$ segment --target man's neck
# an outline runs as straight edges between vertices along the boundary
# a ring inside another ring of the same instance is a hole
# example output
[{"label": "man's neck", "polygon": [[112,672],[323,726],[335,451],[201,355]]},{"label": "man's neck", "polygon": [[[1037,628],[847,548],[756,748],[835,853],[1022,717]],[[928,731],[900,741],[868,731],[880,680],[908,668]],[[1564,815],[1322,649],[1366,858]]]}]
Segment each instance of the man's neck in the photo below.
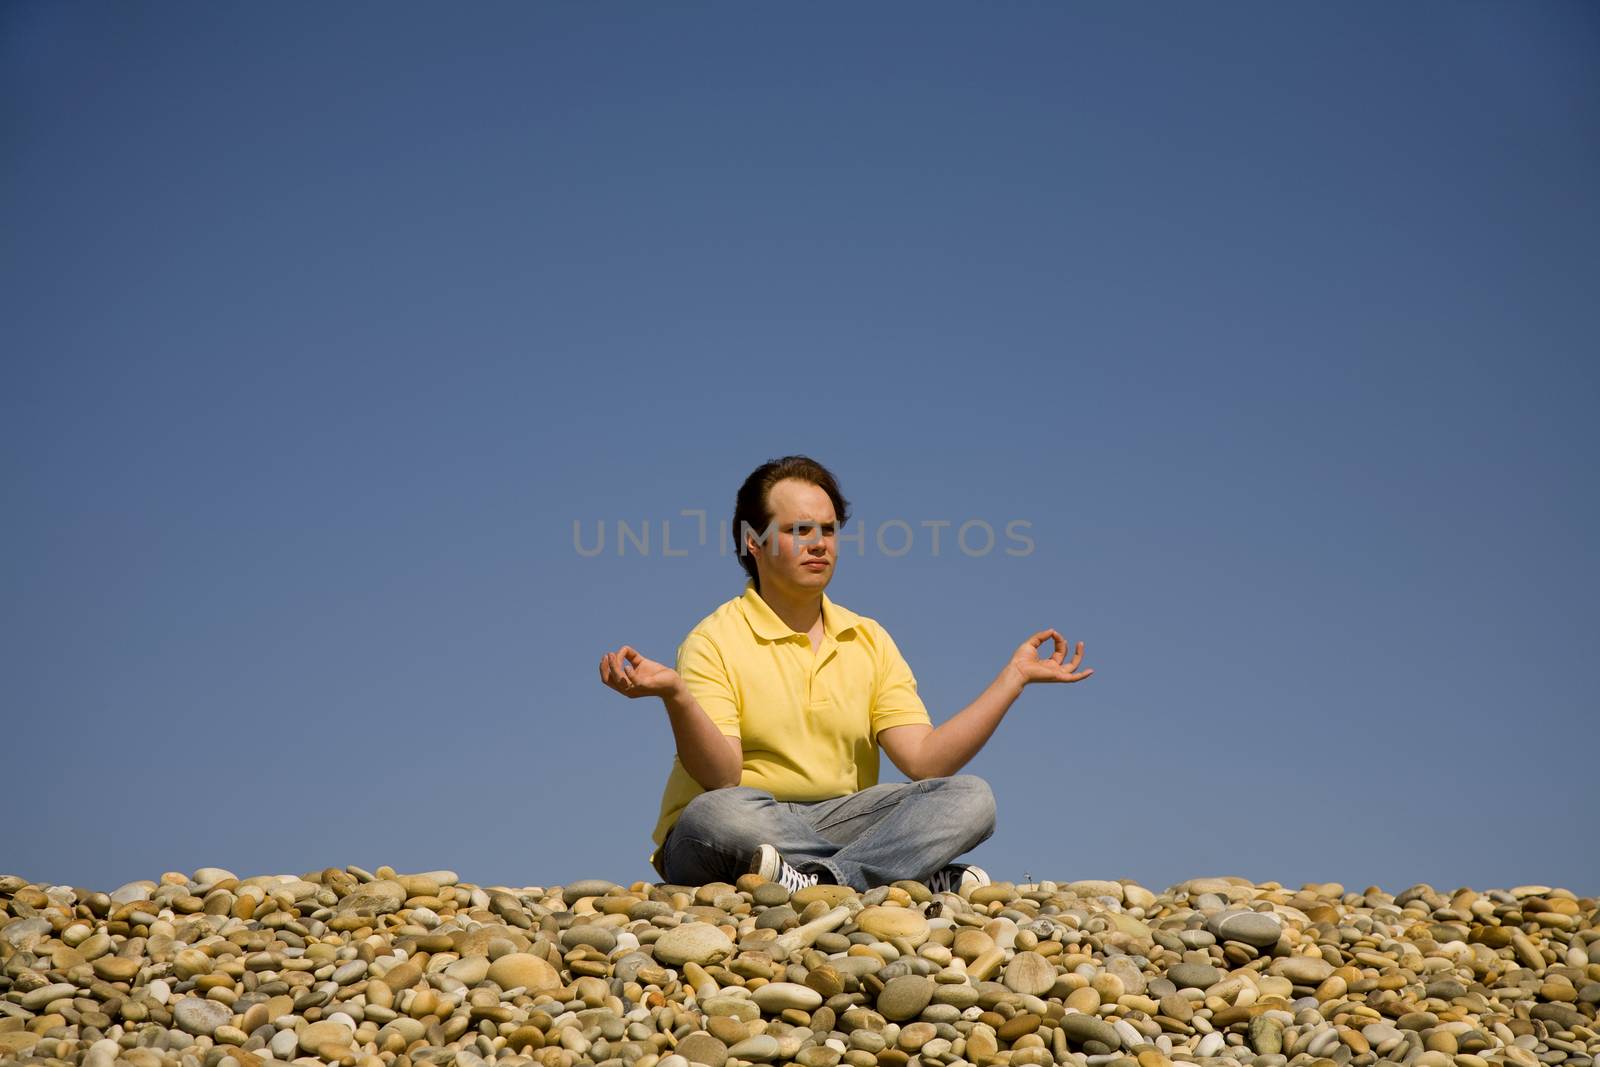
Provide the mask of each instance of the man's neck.
[{"label": "man's neck", "polygon": [[795,632],[807,634],[818,624],[822,614],[822,593],[801,592],[798,596],[790,595],[767,583],[756,591],[779,618]]}]

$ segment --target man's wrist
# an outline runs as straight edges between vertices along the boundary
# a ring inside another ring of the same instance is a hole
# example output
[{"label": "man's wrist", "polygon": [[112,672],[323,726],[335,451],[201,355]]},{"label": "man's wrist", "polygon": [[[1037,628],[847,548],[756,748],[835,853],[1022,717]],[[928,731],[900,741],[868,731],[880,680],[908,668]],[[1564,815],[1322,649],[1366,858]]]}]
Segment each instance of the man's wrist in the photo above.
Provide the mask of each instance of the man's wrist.
[{"label": "man's wrist", "polygon": [[1014,663],[1009,663],[1001,672],[1000,682],[1014,697],[1020,694],[1028,682]]}]

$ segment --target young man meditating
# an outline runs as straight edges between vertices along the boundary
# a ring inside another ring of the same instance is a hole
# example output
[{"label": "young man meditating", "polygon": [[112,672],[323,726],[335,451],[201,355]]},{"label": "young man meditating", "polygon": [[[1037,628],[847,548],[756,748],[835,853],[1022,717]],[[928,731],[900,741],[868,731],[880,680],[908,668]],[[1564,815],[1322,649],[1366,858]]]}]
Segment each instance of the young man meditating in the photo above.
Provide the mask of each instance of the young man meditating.
[{"label": "young man meditating", "polygon": [[[981,868],[952,862],[993,833],[994,797],[983,778],[957,773],[981,748],[1026,685],[1036,682],[1077,682],[1094,673],[1079,669],[1084,645],[1064,664],[1066,642],[1057,630],[1038,631],[1020,645],[989,686],[963,710],[934,729],[908,664],[882,625],[835,604],[824,592],[837,566],[837,532],[848,520],[848,504],[827,468],[804,456],[789,456],[763,464],[746,479],[737,496],[732,530],[748,580],[743,594],[726,602],[694,627],[677,650],[677,670],[647,659],[629,645],[603,655],[598,668],[603,684],[630,697],[662,698],[678,749],[665,789],[651,862],[668,883],[726,882],[752,871],[794,890],[823,881],[865,889],[903,879],[919,880],[937,892],[990,881]],[[911,782],[878,784],[879,746]],[[1054,654],[1041,660],[1037,650],[1050,639]]]}]

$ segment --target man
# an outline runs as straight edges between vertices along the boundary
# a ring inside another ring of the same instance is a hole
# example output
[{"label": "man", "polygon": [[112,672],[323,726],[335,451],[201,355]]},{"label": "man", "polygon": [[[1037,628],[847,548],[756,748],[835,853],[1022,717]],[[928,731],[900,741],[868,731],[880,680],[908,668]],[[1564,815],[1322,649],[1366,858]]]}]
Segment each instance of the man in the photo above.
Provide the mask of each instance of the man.
[{"label": "man", "polygon": [[[1035,682],[1077,682],[1094,672],[1079,669],[1084,643],[1064,665],[1065,641],[1055,629],[1040,631],[1021,644],[981,695],[935,730],[909,667],[883,626],[838,605],[824,594],[837,565],[837,535],[850,513],[833,475],[808,456],[787,456],[756,468],[738,493],[732,530],[748,580],[743,595],[728,601],[694,627],[678,650],[676,670],[645,658],[627,644],[603,656],[598,667],[603,684],[630,697],[660,697],[665,705],[678,750],[664,793],[651,861],[663,878],[678,885],[730,880],[752,871],[795,890],[822,881],[865,889],[904,878],[923,882],[936,892],[989,883],[981,868],[952,862],[993,833],[993,793],[981,778],[957,773],[983,746],[1024,687]],[[879,746],[910,783],[878,784]],[[1041,660],[1037,650],[1049,638],[1054,654]]]}]

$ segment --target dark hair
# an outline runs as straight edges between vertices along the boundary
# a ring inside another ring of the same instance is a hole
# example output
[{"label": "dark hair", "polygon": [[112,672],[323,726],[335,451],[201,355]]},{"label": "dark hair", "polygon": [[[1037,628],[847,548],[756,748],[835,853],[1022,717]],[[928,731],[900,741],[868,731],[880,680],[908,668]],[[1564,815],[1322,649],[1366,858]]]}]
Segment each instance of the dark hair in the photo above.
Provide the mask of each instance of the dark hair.
[{"label": "dark hair", "polygon": [[804,455],[790,455],[768,461],[757,468],[746,478],[737,493],[732,528],[739,563],[759,589],[759,575],[755,558],[745,548],[742,525],[747,524],[759,537],[773,520],[768,498],[769,490],[778,482],[790,477],[816,485],[827,493],[834,508],[837,527],[842,528],[849,519],[849,503],[843,496],[834,475],[820,463]]}]

